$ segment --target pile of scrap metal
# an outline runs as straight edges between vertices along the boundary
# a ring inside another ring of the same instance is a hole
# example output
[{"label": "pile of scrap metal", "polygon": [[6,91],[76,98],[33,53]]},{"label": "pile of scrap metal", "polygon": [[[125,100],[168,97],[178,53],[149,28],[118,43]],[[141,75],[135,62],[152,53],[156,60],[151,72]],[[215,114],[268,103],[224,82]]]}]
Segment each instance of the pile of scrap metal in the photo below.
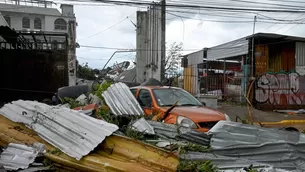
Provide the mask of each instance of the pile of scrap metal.
[{"label": "pile of scrap metal", "polygon": [[[51,162],[50,168],[62,169],[68,171],[72,170],[89,171],[175,171],[179,162],[177,156],[142,142],[137,141],[113,133],[119,129],[116,125],[108,123],[102,120],[96,119],[79,112],[63,106],[50,106],[38,102],[18,100],[6,105],[0,109],[0,136],[0,146],[9,148],[11,143],[17,144],[28,145],[39,143],[45,145],[46,150],[43,154],[46,159]],[[34,156],[31,156],[31,160],[22,163],[13,161],[5,157],[4,151],[1,155],[0,166],[10,169],[13,167],[17,169],[25,168],[32,163]]]},{"label": "pile of scrap metal", "polygon": [[[121,83],[112,85],[102,93],[105,103],[109,106],[110,114],[116,117],[125,117],[132,120],[128,121],[127,127],[130,131],[109,121],[94,118],[85,114],[84,108],[71,109],[63,105],[51,106],[39,102],[18,100],[5,105],[0,110],[0,146],[5,148],[0,157],[0,166],[8,170],[20,170],[24,169],[35,171],[52,170],[81,171],[157,171],[224,171],[228,172],[235,171],[248,171],[254,168],[269,171],[305,171],[304,161],[305,137],[302,133],[279,130],[226,121],[220,121],[207,133],[200,132],[179,126],[145,119],[143,110],[126,85]],[[133,133],[142,135],[140,137],[133,137]],[[213,166],[206,165],[209,161]]]}]

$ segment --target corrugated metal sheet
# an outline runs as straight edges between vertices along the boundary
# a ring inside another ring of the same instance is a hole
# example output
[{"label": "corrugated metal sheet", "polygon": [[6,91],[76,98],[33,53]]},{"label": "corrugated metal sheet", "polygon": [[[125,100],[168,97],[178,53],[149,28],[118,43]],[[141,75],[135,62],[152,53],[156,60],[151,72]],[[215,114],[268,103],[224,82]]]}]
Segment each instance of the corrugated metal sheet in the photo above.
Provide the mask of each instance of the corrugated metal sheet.
[{"label": "corrugated metal sheet", "polygon": [[261,75],[267,73],[269,69],[269,61],[268,63],[269,55],[269,50],[267,45],[258,45],[256,46],[255,55],[255,75]]},{"label": "corrugated metal sheet", "polygon": [[151,121],[146,121],[153,127],[156,134],[158,136],[165,139],[176,139],[190,142],[199,144],[203,146],[207,146],[210,144],[210,140],[211,136],[204,133],[191,130],[187,128],[179,127],[179,130],[177,125],[168,124],[159,122]]},{"label": "corrugated metal sheet", "polygon": [[[70,157],[63,153],[59,154],[46,153],[45,157],[51,160],[59,167],[64,169],[68,168],[67,171],[106,172],[156,172],[165,171],[172,172],[176,171],[176,168],[179,163],[178,157],[174,154],[144,143],[140,141],[120,136],[112,135],[104,140],[94,151],[85,156],[79,161]],[[2,116],[0,116],[0,146],[6,146],[11,142],[29,144],[39,142],[45,144],[48,152],[52,151],[56,148],[46,142],[32,130],[18,123],[13,122]],[[100,132],[97,129],[96,132]]]},{"label": "corrugated metal sheet", "polygon": [[302,76],[304,76],[305,74],[305,66],[296,66],[296,73],[297,73]]},{"label": "corrugated metal sheet", "polygon": [[282,47],[282,70],[283,70],[287,72],[291,72],[289,71],[295,70],[295,65],[296,67],[295,62],[296,61],[295,54],[295,49],[294,44],[289,43],[285,43]]},{"label": "corrugated metal sheet", "polygon": [[276,44],[273,44],[269,45],[269,68],[268,72],[272,72],[277,73],[275,72],[280,72],[282,68],[282,53],[281,53],[282,51],[280,45]]},{"label": "corrugated metal sheet", "polygon": [[305,143],[305,136],[300,134],[296,132],[290,132],[276,129],[266,128],[233,122],[220,121],[207,133],[213,134],[211,141],[211,147],[215,149],[220,148],[224,148],[235,147],[239,145],[259,145],[271,142],[272,143],[286,142],[295,143]]},{"label": "corrugated metal sheet", "polygon": [[301,42],[296,42],[296,49],[295,47],[296,53],[296,66],[305,66],[305,43]]},{"label": "corrugated metal sheet", "polygon": [[21,144],[10,143],[7,148],[3,151],[0,157],[0,166],[4,166],[5,169],[9,170],[13,170],[24,169],[28,168],[30,164],[34,162],[35,159],[39,153],[43,153],[45,150],[44,144],[36,143],[32,146],[28,146]]},{"label": "corrugated metal sheet", "polygon": [[210,60],[225,59],[223,58],[233,57],[237,56],[244,55],[248,54],[249,48],[249,40],[246,39],[249,37],[243,37],[245,38],[238,39],[221,45],[213,47],[208,49],[207,54],[207,59]]},{"label": "corrugated metal sheet", "polygon": [[154,135],[155,133],[153,127],[143,118],[140,119],[136,121],[132,124],[132,127],[138,131],[141,132],[148,134],[150,134]]},{"label": "corrugated metal sheet", "polygon": [[113,84],[102,94],[107,104],[115,115],[142,115],[144,114],[143,110],[134,96],[131,92],[129,88],[129,87],[122,83],[115,83],[117,84]]},{"label": "corrugated metal sheet", "polygon": [[[249,42],[248,37],[244,37],[227,43],[212,47],[207,49],[207,59],[210,60],[215,60],[238,56],[248,54],[249,48]],[[188,61],[188,65],[192,65],[193,66],[198,64],[203,63],[203,51],[205,50],[201,50],[187,55]]]},{"label": "corrugated metal sheet", "polygon": [[191,67],[187,67],[189,68],[184,68],[184,77],[183,75],[184,81],[184,89],[189,92],[189,93],[194,94],[194,92],[193,83],[194,83],[196,78],[193,75],[193,68]]},{"label": "corrugated metal sheet", "polygon": [[305,167],[304,163],[305,157],[304,148],[305,150],[305,135],[297,132],[291,132],[274,129],[261,128],[261,127],[225,121],[220,121],[208,132],[214,135],[211,137],[211,152],[206,153],[190,152],[186,155],[182,155],[182,158],[188,160],[210,160],[221,169],[236,169],[250,166],[252,164],[256,167],[263,167],[270,166],[278,169],[291,170],[297,170],[304,171]]},{"label": "corrugated metal sheet", "polygon": [[0,114],[13,121],[25,124],[37,132],[39,136],[49,143],[58,148],[63,152],[79,160],[85,155],[86,155],[105,139],[105,137],[111,135],[114,131],[118,130],[118,126],[96,119],[90,117],[77,111],[62,107],[57,107],[49,106],[45,104],[33,101],[27,101],[19,100],[5,105],[0,110]]},{"label": "corrugated metal sheet", "polygon": [[196,52],[195,52],[188,55],[187,56],[188,61],[188,65],[192,66],[196,66],[201,63],[203,63],[204,58],[203,57],[203,52],[205,51],[201,50]]},{"label": "corrugated metal sheet", "polygon": [[199,67],[195,66],[193,68],[193,77],[192,75],[193,79],[193,84],[192,82],[193,88],[193,95],[197,96],[200,92],[199,91],[198,75],[198,68]]}]

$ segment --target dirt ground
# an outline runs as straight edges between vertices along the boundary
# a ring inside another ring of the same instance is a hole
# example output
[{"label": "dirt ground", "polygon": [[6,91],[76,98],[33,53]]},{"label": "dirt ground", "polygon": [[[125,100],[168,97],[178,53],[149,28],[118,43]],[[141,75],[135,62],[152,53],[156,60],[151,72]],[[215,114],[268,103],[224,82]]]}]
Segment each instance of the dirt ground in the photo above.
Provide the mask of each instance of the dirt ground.
[{"label": "dirt ground", "polygon": [[[263,111],[252,108],[252,113],[259,121],[264,122],[278,122],[284,120],[305,120],[305,114],[292,115],[290,114],[281,113],[270,111]],[[238,116],[243,119],[245,119],[248,114],[248,111],[247,106],[240,105],[238,104],[228,103],[218,102],[218,110],[225,113],[230,117],[232,121],[236,121],[236,117]]]}]

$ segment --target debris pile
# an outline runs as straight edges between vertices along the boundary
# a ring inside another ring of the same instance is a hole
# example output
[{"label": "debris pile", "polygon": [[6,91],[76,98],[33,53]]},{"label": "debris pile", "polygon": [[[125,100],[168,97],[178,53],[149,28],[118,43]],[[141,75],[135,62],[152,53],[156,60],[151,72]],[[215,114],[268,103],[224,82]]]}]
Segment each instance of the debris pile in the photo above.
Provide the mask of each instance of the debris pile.
[{"label": "debris pile", "polygon": [[43,144],[37,143],[33,144],[32,146],[28,146],[20,144],[10,143],[6,149],[1,153],[0,158],[0,166],[2,166],[6,169],[8,170],[12,170],[27,169],[31,163],[32,164],[35,160],[35,158],[45,152],[45,147]]},{"label": "debris pile", "polygon": [[41,154],[48,163],[41,167],[46,168],[50,163],[58,169],[64,168],[85,171],[195,171],[223,171],[227,172],[236,171],[253,171],[261,168],[264,172],[273,171],[305,171],[304,161],[305,137],[302,133],[271,129],[228,121],[220,121],[207,133],[180,126],[154,121],[144,115],[143,110],[136,99],[125,84],[118,83],[97,92],[101,95],[88,94],[88,97],[82,94],[77,96],[77,102],[82,105],[77,107],[62,105],[50,106],[40,102],[19,100],[4,105],[0,110],[0,146],[7,148],[1,153],[0,164],[7,170],[14,170],[32,168],[42,168],[35,163],[35,159]]},{"label": "debris pile", "polygon": [[97,146],[108,136],[118,129],[116,125],[108,123],[104,121],[95,119],[77,111],[69,109],[65,107],[50,106],[45,104],[33,101],[25,101],[19,100],[5,105],[0,110],[0,114],[13,121],[24,124],[38,133],[39,136],[68,155],[77,159],[78,160],[85,156]]}]

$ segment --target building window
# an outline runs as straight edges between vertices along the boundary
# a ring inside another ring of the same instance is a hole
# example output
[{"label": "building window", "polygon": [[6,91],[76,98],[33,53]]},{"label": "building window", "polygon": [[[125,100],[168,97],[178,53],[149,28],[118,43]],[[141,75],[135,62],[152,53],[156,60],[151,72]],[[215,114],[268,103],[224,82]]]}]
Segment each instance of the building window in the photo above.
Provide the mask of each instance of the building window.
[{"label": "building window", "polygon": [[58,19],[56,19],[54,23],[55,27],[55,30],[67,30],[67,23],[64,19],[60,18]]},{"label": "building window", "polygon": [[25,28],[29,29],[30,27],[30,19],[27,17],[23,17],[22,21],[22,25],[24,29]]},{"label": "building window", "polygon": [[7,22],[8,26],[11,26],[11,18],[8,16],[4,16],[5,21]]},{"label": "building window", "polygon": [[42,25],[41,20],[40,18],[35,18],[34,21],[34,29],[42,29]]}]

